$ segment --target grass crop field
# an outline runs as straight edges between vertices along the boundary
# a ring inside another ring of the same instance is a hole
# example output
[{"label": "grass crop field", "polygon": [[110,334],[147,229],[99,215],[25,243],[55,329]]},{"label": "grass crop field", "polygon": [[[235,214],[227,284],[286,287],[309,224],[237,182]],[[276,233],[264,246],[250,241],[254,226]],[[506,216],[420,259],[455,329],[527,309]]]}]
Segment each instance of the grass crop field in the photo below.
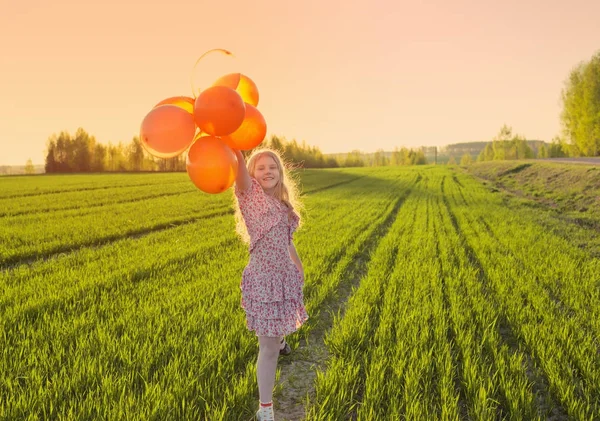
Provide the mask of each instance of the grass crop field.
[{"label": "grass crop field", "polygon": [[[595,420],[600,414],[600,166],[513,162],[475,165],[467,168],[430,166],[313,170],[299,171],[305,206],[305,225],[294,237],[306,271],[305,298],[310,320],[299,332],[288,338],[295,352],[280,361],[275,401],[278,420]],[[251,420],[259,399],[254,370],[258,348],[255,336],[246,330],[239,285],[248,257],[246,246],[235,236],[232,191],[214,196],[197,191],[184,173],[27,176],[0,178],[0,420]]]}]

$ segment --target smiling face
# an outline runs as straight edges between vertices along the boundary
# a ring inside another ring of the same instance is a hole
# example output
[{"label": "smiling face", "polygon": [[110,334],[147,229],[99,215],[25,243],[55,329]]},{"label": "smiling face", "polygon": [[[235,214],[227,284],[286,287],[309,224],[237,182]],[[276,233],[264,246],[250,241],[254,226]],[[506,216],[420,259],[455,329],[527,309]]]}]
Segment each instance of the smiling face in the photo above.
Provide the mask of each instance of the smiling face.
[{"label": "smiling face", "polygon": [[278,184],[281,176],[279,168],[276,161],[270,156],[266,154],[258,157],[255,166],[253,175],[265,191],[271,193]]}]

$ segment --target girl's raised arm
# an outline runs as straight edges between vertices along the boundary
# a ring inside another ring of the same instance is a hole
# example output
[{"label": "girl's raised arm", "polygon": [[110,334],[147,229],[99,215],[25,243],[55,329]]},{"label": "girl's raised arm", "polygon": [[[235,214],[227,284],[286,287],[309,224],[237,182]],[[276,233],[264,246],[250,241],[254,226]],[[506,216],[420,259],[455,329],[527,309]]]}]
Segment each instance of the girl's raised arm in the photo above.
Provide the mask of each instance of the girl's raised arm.
[{"label": "girl's raised arm", "polygon": [[247,169],[245,160],[243,155],[240,150],[233,150],[236,154],[238,161],[238,172],[236,180],[236,184],[239,191],[247,191],[251,187],[252,181]]}]

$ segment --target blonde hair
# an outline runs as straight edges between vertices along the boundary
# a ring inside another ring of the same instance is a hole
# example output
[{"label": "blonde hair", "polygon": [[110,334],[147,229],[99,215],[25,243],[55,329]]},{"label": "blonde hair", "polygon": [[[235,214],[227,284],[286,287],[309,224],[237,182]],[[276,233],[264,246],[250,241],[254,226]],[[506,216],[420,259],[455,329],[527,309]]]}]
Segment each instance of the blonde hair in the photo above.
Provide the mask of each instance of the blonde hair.
[{"label": "blonde hair", "polygon": [[[279,182],[275,187],[273,193],[274,197],[288,207],[289,211],[289,218],[294,211],[299,218],[299,227],[302,220],[301,216],[302,204],[299,198],[298,183],[292,176],[289,171],[293,167],[284,161],[279,152],[273,149],[264,148],[255,149],[247,160],[247,168],[251,177],[254,178],[256,166],[258,159],[264,156],[269,156],[274,160],[278,168],[280,176]],[[250,243],[250,238],[236,197],[236,207],[235,211],[236,231],[245,243]]]}]

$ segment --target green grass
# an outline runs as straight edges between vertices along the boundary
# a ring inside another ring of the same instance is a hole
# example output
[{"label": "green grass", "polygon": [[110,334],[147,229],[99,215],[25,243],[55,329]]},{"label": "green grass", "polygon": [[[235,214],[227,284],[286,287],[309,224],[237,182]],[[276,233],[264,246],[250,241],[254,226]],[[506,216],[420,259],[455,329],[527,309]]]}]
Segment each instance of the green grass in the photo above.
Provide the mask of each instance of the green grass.
[{"label": "green grass", "polygon": [[[598,281],[600,262],[593,246],[597,232],[560,217],[546,199],[571,194],[540,180],[547,166],[516,164],[479,167],[477,176],[447,167],[375,168],[298,171],[306,210],[304,227],[294,237],[306,270],[305,296],[310,322],[288,340],[296,350],[290,360],[312,358],[302,351],[302,338],[323,338],[328,356],[317,373],[307,410],[309,420],[434,419],[593,419],[600,416],[600,292]],[[249,254],[235,234],[231,191],[215,196],[198,192],[184,174],[116,174],[112,175],[5,177],[0,182],[0,420],[129,420],[247,420],[253,415],[258,395],[255,378],[256,338],[245,328],[238,284]],[[577,168],[581,185],[595,184],[595,172]],[[572,189],[577,203],[596,191]],[[569,178],[570,166],[551,168]]]}]

